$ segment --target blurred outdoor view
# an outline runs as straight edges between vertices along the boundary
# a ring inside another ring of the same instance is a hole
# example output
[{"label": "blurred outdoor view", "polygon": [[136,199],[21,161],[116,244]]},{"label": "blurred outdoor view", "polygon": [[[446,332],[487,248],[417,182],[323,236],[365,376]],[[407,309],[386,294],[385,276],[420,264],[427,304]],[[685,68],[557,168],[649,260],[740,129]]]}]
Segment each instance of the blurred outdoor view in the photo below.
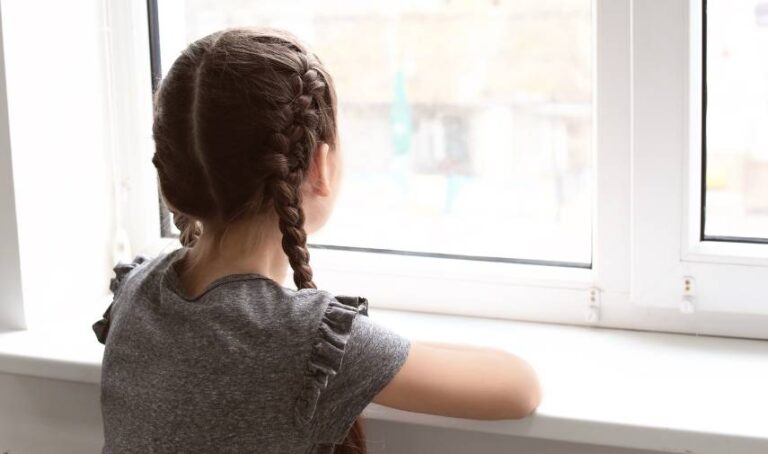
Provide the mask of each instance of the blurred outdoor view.
[{"label": "blurred outdoor view", "polygon": [[707,98],[706,143],[707,158],[705,235],[768,239],[768,1],[748,0],[707,0]]},{"label": "blurred outdoor view", "polygon": [[183,1],[159,0],[162,66],[166,70],[188,42],[227,26],[266,25],[287,29],[306,41],[327,66],[335,81],[340,103],[340,133],[345,163],[345,177],[336,211],[324,230],[310,238],[310,243],[408,251],[581,263],[591,263],[593,148],[592,2],[588,0],[427,0],[409,1],[191,0]]}]

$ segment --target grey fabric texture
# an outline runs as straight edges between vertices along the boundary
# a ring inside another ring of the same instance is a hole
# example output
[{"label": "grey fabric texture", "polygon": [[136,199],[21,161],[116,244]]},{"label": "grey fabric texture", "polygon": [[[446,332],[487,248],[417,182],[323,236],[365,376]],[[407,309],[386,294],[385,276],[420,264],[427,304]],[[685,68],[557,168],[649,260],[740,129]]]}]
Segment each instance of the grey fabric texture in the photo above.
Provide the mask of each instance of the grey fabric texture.
[{"label": "grey fabric texture", "polygon": [[355,419],[401,368],[409,352],[411,340],[369,318],[365,298],[342,296],[315,289],[291,290],[258,273],[231,274],[213,281],[196,299],[184,294],[175,265],[188,249],[182,248],[153,258],[137,257],[132,263],[116,265],[112,288],[115,297],[102,318],[92,326],[99,341],[105,344],[101,382],[101,400],[105,441],[102,454],[141,453],[332,453],[334,444],[342,442]]}]

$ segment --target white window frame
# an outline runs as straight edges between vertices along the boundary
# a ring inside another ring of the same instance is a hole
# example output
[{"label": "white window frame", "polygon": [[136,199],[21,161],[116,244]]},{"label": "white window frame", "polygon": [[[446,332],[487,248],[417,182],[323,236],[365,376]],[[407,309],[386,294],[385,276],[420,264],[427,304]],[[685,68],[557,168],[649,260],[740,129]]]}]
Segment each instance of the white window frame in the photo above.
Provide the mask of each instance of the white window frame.
[{"label": "white window frame", "polygon": [[[737,253],[739,246],[698,244],[691,235],[692,224],[687,221],[692,206],[698,208],[695,189],[698,185],[695,159],[697,146],[690,136],[695,128],[695,83],[695,51],[696,39],[692,37],[698,0],[595,0],[593,9],[595,58],[594,67],[594,188],[592,270],[356,252],[311,248],[311,261],[318,285],[335,293],[365,295],[375,307],[548,322],[768,339],[768,305],[741,308],[733,301],[745,293],[732,290],[745,283],[758,290],[763,288],[754,276],[768,274],[767,262],[752,247]],[[140,2],[109,0],[113,59],[113,88],[120,160],[124,226],[135,253],[154,254],[178,245],[177,241],[160,238],[156,177],[151,162],[151,93],[146,5]],[[693,313],[682,313],[683,276],[694,276]],[[729,273],[728,282],[712,279],[712,272]],[[656,179],[659,174],[669,176],[661,185]],[[714,255],[709,247],[724,247]],[[665,88],[664,96],[652,95]]]},{"label": "white window frame", "polygon": [[646,0],[633,2],[633,151],[632,155],[633,181],[633,269],[631,295],[637,305],[675,310],[681,307],[685,280],[691,276],[695,312],[722,313],[724,319],[742,314],[753,315],[757,337],[765,337],[768,331],[768,245],[704,241],[700,239],[701,168],[702,64],[702,1],[670,2]]}]

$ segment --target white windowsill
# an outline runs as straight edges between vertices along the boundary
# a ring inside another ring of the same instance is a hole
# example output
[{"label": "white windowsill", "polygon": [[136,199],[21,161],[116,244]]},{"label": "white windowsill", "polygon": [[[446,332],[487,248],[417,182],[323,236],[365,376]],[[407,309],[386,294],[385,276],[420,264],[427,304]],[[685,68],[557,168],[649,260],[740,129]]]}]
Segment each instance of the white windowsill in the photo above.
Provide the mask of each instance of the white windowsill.
[{"label": "white windowsill", "polygon": [[[757,341],[565,326],[379,309],[369,309],[372,318],[415,340],[487,345],[506,349],[528,360],[538,370],[544,392],[544,399],[536,414],[521,421],[474,421],[406,412],[371,404],[363,414],[368,418],[483,432],[673,452],[693,452],[703,454],[728,454],[768,452],[768,341]],[[89,325],[99,317],[92,316],[86,321],[60,324],[61,328],[0,333],[0,372],[29,375],[99,384],[103,346],[96,341]]]}]

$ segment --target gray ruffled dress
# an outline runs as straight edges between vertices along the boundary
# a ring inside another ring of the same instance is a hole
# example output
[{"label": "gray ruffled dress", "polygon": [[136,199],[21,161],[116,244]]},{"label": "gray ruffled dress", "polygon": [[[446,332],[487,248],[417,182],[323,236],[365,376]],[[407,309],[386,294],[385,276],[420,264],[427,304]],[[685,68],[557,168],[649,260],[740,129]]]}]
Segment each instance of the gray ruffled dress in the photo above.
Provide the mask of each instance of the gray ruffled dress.
[{"label": "gray ruffled dress", "polygon": [[410,340],[368,318],[366,298],[333,295],[326,291],[313,289],[291,290],[258,273],[232,274],[213,281],[201,295],[192,299],[183,293],[175,265],[185,252],[185,247],[150,259],[140,256],[131,263],[116,265],[112,286],[114,301],[93,328],[98,340],[105,345],[102,368],[101,399],[105,441],[102,454],[143,453],[332,453],[334,444],[342,442],[355,419],[401,368],[409,352]]}]

